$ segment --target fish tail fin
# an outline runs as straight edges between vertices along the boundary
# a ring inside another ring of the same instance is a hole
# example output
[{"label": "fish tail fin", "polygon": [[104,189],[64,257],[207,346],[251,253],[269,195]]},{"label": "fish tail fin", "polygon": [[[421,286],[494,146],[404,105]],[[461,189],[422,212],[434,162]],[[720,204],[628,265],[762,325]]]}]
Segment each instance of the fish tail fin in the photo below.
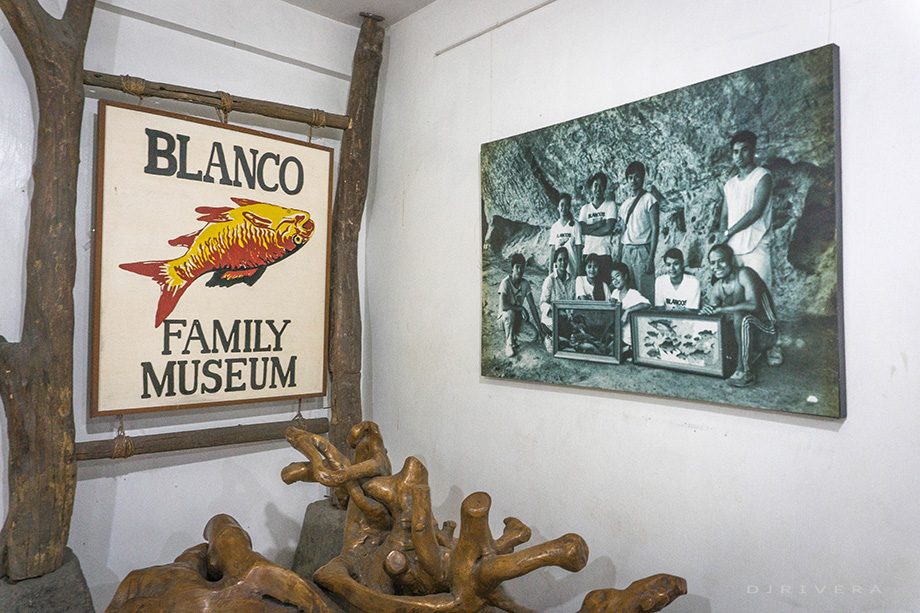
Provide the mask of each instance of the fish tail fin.
[{"label": "fish tail fin", "polygon": [[188,287],[188,283],[183,282],[180,286],[171,286],[161,282],[161,294],[158,302],[155,320],[155,327],[159,327],[174,309],[179,299]]},{"label": "fish tail fin", "polygon": [[180,276],[169,262],[170,261],[149,261],[119,264],[120,268],[140,275],[152,278],[161,287],[161,293],[158,303],[155,320],[155,327],[159,327],[174,309],[179,299],[187,288],[190,282]]}]

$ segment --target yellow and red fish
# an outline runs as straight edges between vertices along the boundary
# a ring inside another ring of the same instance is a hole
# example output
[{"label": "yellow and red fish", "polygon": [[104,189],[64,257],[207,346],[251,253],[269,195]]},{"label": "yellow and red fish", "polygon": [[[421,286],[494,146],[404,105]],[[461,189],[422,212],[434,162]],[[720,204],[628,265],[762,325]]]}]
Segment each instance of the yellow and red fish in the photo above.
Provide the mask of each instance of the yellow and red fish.
[{"label": "yellow and red fish", "polygon": [[208,223],[198,231],[167,241],[172,246],[187,247],[187,253],[175,259],[119,264],[122,269],[152,278],[162,287],[155,320],[156,328],[168,317],[189,285],[202,275],[214,273],[207,286],[229,286],[243,281],[251,286],[257,281],[267,267],[287,257],[302,247],[311,237],[316,227],[308,212],[247,199],[230,198],[238,207],[199,207],[194,210],[202,215],[197,219]]}]

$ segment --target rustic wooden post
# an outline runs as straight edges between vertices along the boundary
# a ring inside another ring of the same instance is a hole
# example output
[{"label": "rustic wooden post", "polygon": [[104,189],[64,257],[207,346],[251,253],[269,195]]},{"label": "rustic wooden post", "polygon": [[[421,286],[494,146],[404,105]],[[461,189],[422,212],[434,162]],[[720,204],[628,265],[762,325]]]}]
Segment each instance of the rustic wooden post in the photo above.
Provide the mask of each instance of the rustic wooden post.
[{"label": "rustic wooden post", "polygon": [[361,378],[362,340],[357,265],[357,245],[367,192],[375,99],[385,30],[379,23],[382,18],[362,13],[364,18],[354,58],[347,114],[353,121],[353,127],[343,133],[339,174],[334,204],[331,269],[330,386],[331,405],[330,440],[338,449],[347,450],[346,437],[351,427],[362,420],[361,401]]},{"label": "rustic wooden post", "polygon": [[74,226],[81,123],[84,103],[83,80],[83,54],[95,0],[69,0],[62,19],[55,19],[43,10],[37,0],[0,0],[0,5],[23,49],[33,72],[39,109],[36,157],[28,244],[24,322],[21,342],[11,343],[0,337],[0,390],[8,422],[10,505],[0,539],[0,575],[19,580],[47,574],[61,566],[69,532],[76,482],[72,396],[75,253]]}]

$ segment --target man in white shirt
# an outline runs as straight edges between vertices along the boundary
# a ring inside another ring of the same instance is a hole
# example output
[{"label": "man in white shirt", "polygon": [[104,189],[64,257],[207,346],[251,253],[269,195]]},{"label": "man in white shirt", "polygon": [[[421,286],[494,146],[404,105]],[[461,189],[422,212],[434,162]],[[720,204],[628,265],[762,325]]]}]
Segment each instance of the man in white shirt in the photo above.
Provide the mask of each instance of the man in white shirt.
[{"label": "man in white shirt", "polygon": [[657,277],[655,285],[655,307],[664,307],[669,310],[699,310],[701,301],[701,287],[697,278],[692,275],[686,274],[684,270],[684,258],[680,249],[672,248],[664,253],[664,263],[667,274]]},{"label": "man in white shirt", "polygon": [[765,168],[754,163],[757,137],[751,131],[740,131],[731,138],[732,159],[737,172],[726,183],[723,189],[724,197],[721,219],[722,241],[732,247],[739,264],[754,269],[768,287],[772,287],[772,268],[769,249],[771,236],[772,210],[770,199],[773,183],[772,173]]},{"label": "man in white shirt", "polygon": [[571,204],[571,195],[567,193],[561,193],[557,206],[559,217],[550,228],[549,248],[550,254],[550,268],[552,272],[555,262],[555,253],[558,248],[564,247],[568,254],[567,264],[568,268],[568,276],[573,279],[577,276],[584,241],[581,232],[581,224],[574,219]]},{"label": "man in white shirt", "polygon": [[590,201],[581,207],[578,219],[584,242],[583,253],[584,261],[580,264],[583,271],[587,256],[593,254],[598,255],[599,269],[599,277],[605,283],[609,283],[611,266],[617,250],[617,246],[613,235],[616,229],[617,205],[614,201],[606,199],[606,191],[608,183],[608,177],[602,172],[597,172],[588,181],[588,187],[590,195]]},{"label": "man in white shirt", "polygon": [[[739,265],[753,269],[763,281],[768,289],[772,291],[772,266],[770,244],[772,236],[772,209],[771,198],[773,179],[771,172],[755,163],[757,136],[745,129],[734,134],[730,141],[733,163],[738,172],[728,180],[724,187],[724,204],[721,217],[722,240],[732,248]],[[768,364],[777,365],[783,363],[783,354],[778,344],[767,352]]]}]

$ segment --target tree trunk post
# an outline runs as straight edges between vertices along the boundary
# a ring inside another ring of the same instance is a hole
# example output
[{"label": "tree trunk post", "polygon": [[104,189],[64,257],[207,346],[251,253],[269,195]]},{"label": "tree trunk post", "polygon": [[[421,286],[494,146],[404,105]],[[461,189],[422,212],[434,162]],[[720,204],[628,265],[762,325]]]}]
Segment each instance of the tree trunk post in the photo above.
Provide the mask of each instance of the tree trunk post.
[{"label": "tree trunk post", "polygon": [[367,195],[374,109],[384,36],[381,18],[363,13],[364,19],[355,52],[347,112],[354,125],[343,133],[338,181],[335,196],[332,225],[330,353],[330,384],[331,410],[329,439],[338,449],[350,450],[345,440],[351,427],[362,420],[361,399],[362,331],[358,284],[357,257],[358,238]]},{"label": "tree trunk post", "polygon": [[83,105],[83,53],[95,0],[70,0],[60,21],[49,16],[35,0],[0,0],[0,5],[23,48],[33,72],[39,109],[36,158],[33,168],[34,187],[29,228],[23,334],[20,343],[10,343],[0,337],[0,393],[8,421],[10,498],[7,518],[0,536],[0,574],[16,581],[48,574],[61,566],[69,532],[76,482],[72,396],[74,315],[75,243],[74,229],[77,177]]}]

